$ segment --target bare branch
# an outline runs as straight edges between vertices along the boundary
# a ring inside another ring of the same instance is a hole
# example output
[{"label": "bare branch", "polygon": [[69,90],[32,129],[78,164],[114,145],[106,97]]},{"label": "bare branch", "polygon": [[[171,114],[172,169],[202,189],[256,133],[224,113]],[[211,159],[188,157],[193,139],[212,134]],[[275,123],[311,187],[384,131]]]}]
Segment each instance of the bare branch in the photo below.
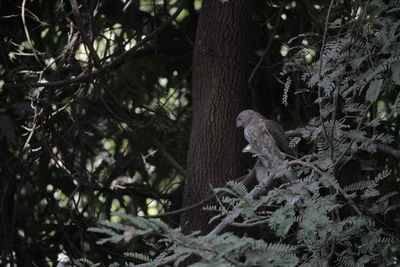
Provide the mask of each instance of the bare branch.
[{"label": "bare branch", "polygon": [[232,222],[230,225],[232,226],[244,228],[252,227],[268,223],[268,220],[262,220],[260,221],[259,221],[251,223],[240,223]]},{"label": "bare branch", "polygon": [[275,177],[276,173],[272,173],[267,177],[265,177],[265,178],[261,183],[257,185],[245,196],[245,200],[240,201],[235,207],[232,212],[225,217],[207,236],[217,235],[223,231],[226,227],[233,223],[235,219],[239,216],[244,209],[242,206],[246,201],[251,201],[258,196],[271,184],[274,177]]},{"label": "bare branch", "polygon": [[36,50],[33,46],[30,36],[29,31],[26,24],[25,16],[25,12],[26,8],[25,9],[26,0],[23,0],[21,8],[21,15],[22,21],[24,28],[25,34],[28,42],[31,47],[33,54],[39,64],[41,64],[41,62],[36,51]]},{"label": "bare branch", "polygon": [[268,43],[259,60],[251,73],[249,79],[248,78],[248,83],[250,86],[252,82],[254,78],[254,77],[261,65],[264,60],[264,59],[272,44],[273,39],[274,39],[277,32],[277,30],[279,26],[279,22],[280,22],[283,9],[284,8],[286,4],[286,0],[282,3],[282,4],[278,13],[277,14],[277,18],[275,22],[274,29],[272,33]]},{"label": "bare branch", "polygon": [[84,43],[88,49],[91,57],[94,60],[96,67],[100,67],[100,59],[93,46],[93,44],[91,40],[89,40],[87,32],[84,26],[84,24],[80,14],[78,4],[76,0],[70,0],[71,7],[78,27],[79,31]]},{"label": "bare branch", "polygon": [[151,33],[141,40],[137,42],[135,46],[120,55],[112,61],[106,64],[102,67],[92,73],[82,74],[77,77],[71,79],[45,83],[41,82],[37,83],[23,83],[13,84],[7,83],[3,85],[3,88],[20,88],[43,87],[50,88],[66,86],[67,85],[85,82],[98,76],[106,72],[116,68],[125,63],[135,54],[135,52],[149,41],[156,37],[159,33],[166,29],[176,18],[182,11],[186,5],[188,0],[183,0],[179,6],[176,10],[174,14],[170,17]]},{"label": "bare branch", "polygon": [[377,147],[379,151],[380,149],[380,151],[388,154],[400,159],[400,150],[397,150],[393,148],[388,145],[382,144],[378,144]]},{"label": "bare branch", "polygon": [[[169,212],[157,215],[148,215],[142,217],[149,218],[158,218],[171,216],[187,212],[202,206],[212,200],[216,196],[213,194],[211,194],[203,200],[190,206],[184,208]],[[255,166],[258,164],[256,163],[251,171],[247,174],[243,176],[233,179],[234,180],[242,183],[246,186],[250,185],[254,180],[255,182]],[[223,193],[218,193],[221,194]]]},{"label": "bare branch", "polygon": [[303,133],[302,135],[302,130],[304,129],[300,128],[298,129],[297,129],[285,131],[285,136],[288,137],[302,137]]},{"label": "bare branch", "polygon": [[161,143],[157,141],[155,145],[160,152],[163,157],[178,171],[178,173],[185,177],[186,177],[186,172],[184,168],[172,157]]}]

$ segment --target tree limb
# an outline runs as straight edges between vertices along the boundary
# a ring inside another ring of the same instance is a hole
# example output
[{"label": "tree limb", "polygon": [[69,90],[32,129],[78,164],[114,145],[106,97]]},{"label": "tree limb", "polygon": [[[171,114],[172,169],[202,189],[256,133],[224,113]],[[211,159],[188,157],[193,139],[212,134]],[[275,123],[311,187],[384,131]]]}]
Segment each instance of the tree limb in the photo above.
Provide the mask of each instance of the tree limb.
[{"label": "tree limb", "polygon": [[263,220],[259,221],[251,223],[239,223],[233,222],[229,225],[236,227],[247,228],[268,223],[268,220]]},{"label": "tree limb", "polygon": [[379,151],[383,152],[399,159],[400,159],[400,150],[397,150],[388,145],[384,144],[378,144],[377,147]]},{"label": "tree limb", "polygon": [[251,201],[258,196],[271,184],[274,177],[275,177],[276,173],[272,173],[267,177],[265,177],[265,178],[261,183],[257,185],[246,195],[245,200],[240,201],[235,207],[232,212],[225,217],[207,236],[210,236],[217,235],[223,231],[226,227],[233,223],[235,219],[239,216],[244,209],[242,206],[247,201]]},{"label": "tree limb", "polygon": [[[150,215],[142,216],[145,218],[159,218],[171,216],[187,212],[202,206],[212,200],[215,196],[214,194],[210,194],[210,195],[201,201],[190,206],[173,211],[157,215]],[[256,174],[255,169],[257,162],[249,173],[243,176],[242,176],[232,180],[234,180],[242,183],[247,187],[253,183],[256,180],[255,177]]]},{"label": "tree limb", "polygon": [[280,22],[283,9],[286,5],[286,0],[281,4],[281,6],[279,12],[277,13],[277,17],[275,22],[274,29],[272,33],[268,43],[259,60],[254,68],[251,73],[248,80],[248,84],[251,86],[253,80],[255,75],[263,62],[265,57],[271,46],[277,32],[277,30],[279,26],[279,22]]},{"label": "tree limb", "polygon": [[156,144],[155,144],[157,148],[160,152],[163,157],[176,169],[176,171],[184,177],[186,177],[186,170],[171,156],[165,148],[164,145],[157,141],[156,140]]},{"label": "tree limb", "polygon": [[77,24],[79,31],[84,43],[88,49],[91,57],[94,61],[97,68],[100,67],[100,59],[98,55],[93,46],[93,44],[91,40],[89,40],[87,32],[84,26],[84,23],[80,14],[78,5],[77,0],[70,0],[70,4],[72,9],[73,14],[77,23]]}]

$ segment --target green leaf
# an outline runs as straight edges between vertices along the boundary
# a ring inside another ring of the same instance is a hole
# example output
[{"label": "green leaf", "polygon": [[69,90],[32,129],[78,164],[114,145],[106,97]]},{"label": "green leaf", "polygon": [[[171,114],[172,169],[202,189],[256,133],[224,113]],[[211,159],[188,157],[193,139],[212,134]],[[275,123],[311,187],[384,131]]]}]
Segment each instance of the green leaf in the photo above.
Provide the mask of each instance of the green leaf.
[{"label": "green leaf", "polygon": [[276,231],[276,235],[280,237],[283,236],[285,236],[288,232],[293,223],[294,223],[295,219],[292,217],[290,217],[286,219],[281,223]]},{"label": "green leaf", "polygon": [[370,102],[375,102],[377,99],[381,90],[382,85],[383,83],[383,79],[378,79],[370,82],[369,87],[366,93],[366,99]]}]

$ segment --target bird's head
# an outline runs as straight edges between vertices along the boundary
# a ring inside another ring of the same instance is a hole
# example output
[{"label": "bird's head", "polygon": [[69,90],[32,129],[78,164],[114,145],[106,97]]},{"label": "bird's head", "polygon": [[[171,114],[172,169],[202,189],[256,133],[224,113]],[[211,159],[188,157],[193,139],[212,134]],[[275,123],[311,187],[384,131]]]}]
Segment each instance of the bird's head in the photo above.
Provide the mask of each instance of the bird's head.
[{"label": "bird's head", "polygon": [[257,114],[255,111],[251,110],[244,110],[240,112],[236,120],[236,126],[239,127],[246,127]]}]

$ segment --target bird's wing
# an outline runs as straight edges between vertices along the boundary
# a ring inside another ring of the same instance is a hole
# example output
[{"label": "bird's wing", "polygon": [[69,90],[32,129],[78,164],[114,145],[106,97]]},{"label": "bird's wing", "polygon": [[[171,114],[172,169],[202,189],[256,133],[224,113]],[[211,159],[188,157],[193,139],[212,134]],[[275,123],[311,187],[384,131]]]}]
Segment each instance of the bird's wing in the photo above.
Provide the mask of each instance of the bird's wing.
[{"label": "bird's wing", "polygon": [[264,119],[263,122],[264,126],[268,131],[269,134],[274,138],[277,145],[281,151],[292,156],[295,156],[295,152],[289,147],[289,143],[281,126],[276,122],[272,120]]}]

